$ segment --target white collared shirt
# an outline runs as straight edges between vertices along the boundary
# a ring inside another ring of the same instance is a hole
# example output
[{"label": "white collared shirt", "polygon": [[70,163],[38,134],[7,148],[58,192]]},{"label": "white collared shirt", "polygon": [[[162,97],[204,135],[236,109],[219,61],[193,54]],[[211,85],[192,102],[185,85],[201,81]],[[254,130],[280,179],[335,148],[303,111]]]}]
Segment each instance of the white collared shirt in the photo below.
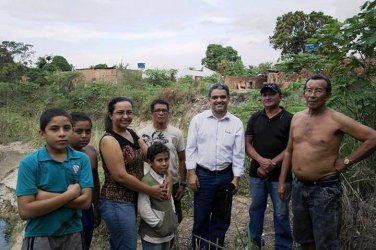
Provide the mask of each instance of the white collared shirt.
[{"label": "white collared shirt", "polygon": [[213,114],[211,110],[206,110],[192,118],[188,131],[186,151],[186,170],[195,169],[197,164],[212,171],[217,171],[225,169],[232,163],[232,168],[234,176],[240,177],[244,172],[244,159],[245,155],[244,138],[244,131],[243,124],[240,119],[228,112],[226,114],[222,119],[217,119]]}]

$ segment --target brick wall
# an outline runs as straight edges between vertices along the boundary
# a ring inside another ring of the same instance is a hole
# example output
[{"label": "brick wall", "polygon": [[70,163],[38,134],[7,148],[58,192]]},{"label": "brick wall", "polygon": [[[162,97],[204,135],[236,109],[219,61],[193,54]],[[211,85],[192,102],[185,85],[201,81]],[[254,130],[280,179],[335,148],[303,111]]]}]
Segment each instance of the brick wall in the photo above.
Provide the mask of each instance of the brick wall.
[{"label": "brick wall", "polygon": [[141,71],[137,70],[130,70],[124,69],[126,70],[118,69],[78,69],[76,70],[82,73],[82,78],[81,76],[78,80],[77,78],[76,84],[87,84],[90,82],[106,82],[116,84],[122,81],[122,80],[126,74],[131,74],[135,73],[139,74],[140,80],[141,78]]},{"label": "brick wall", "polygon": [[263,75],[259,75],[261,76],[250,77],[238,76],[226,76],[225,79],[225,84],[231,89],[256,89],[261,88],[262,84],[267,80],[267,77]]}]

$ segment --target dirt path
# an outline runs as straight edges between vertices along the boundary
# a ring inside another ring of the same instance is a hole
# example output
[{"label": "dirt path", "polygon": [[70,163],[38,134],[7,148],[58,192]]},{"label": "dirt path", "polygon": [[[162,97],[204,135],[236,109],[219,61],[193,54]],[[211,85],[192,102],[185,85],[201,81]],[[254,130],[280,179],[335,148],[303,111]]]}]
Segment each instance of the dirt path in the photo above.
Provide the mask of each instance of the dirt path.
[{"label": "dirt path", "polygon": [[[14,217],[18,221],[16,227],[21,228],[22,226],[22,221],[20,220],[18,218],[16,207],[16,197],[15,193],[17,174],[18,163],[21,158],[29,152],[31,152],[34,148],[30,145],[19,142],[16,142],[5,145],[0,145],[0,217],[7,219],[13,220]],[[14,243],[11,249],[14,250],[21,248],[22,234],[20,233],[13,236],[12,240]]]}]

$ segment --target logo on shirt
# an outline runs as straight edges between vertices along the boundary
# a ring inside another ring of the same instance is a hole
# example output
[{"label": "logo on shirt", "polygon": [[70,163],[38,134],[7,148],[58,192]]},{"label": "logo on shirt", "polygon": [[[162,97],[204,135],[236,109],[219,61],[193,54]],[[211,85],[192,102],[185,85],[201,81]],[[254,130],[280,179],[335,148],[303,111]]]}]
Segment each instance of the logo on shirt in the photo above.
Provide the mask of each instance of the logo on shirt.
[{"label": "logo on shirt", "polygon": [[147,145],[150,146],[155,142],[158,142],[156,141],[166,144],[170,141],[168,139],[162,131],[156,131],[154,132],[153,132],[151,136],[150,136],[146,134],[142,135],[142,138]]},{"label": "logo on shirt", "polygon": [[77,174],[78,170],[79,172],[80,166],[78,165],[73,165],[73,167],[72,167],[75,174]]}]

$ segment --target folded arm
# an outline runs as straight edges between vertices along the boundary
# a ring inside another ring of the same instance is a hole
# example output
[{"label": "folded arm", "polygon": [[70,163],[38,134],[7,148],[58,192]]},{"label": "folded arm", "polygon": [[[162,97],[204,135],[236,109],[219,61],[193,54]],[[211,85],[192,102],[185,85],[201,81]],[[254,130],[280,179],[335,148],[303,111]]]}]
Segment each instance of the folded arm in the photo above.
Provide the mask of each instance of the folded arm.
[{"label": "folded arm", "polygon": [[56,194],[52,196],[45,199],[37,199],[37,195],[33,195],[19,196],[17,200],[18,204],[18,211],[21,219],[25,220],[45,215],[54,211],[66,205],[66,204],[80,196],[80,190],[79,184],[70,184],[68,188],[64,193]]}]

